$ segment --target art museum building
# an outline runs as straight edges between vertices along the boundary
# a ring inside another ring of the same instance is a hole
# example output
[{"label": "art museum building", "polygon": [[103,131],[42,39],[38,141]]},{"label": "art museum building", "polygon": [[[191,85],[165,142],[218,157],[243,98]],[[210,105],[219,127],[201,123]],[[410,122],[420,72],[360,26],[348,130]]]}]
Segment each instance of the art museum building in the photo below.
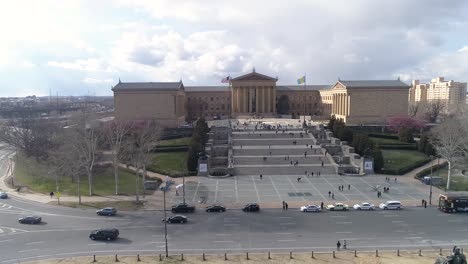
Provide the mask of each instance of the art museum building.
[{"label": "art museum building", "polygon": [[352,81],[338,80],[334,85],[277,85],[278,78],[264,75],[254,71],[241,76],[229,79],[229,83],[223,86],[184,86],[183,82],[119,82],[112,89],[114,96],[114,114],[117,119],[126,120],[134,120],[155,119],[164,126],[175,127],[202,116],[208,119],[220,118],[257,116],[264,117],[290,116],[294,118],[305,115],[313,119],[328,119],[332,114],[342,119],[348,124],[383,124],[392,116],[408,114],[408,94],[410,86],[399,80],[366,80]]}]

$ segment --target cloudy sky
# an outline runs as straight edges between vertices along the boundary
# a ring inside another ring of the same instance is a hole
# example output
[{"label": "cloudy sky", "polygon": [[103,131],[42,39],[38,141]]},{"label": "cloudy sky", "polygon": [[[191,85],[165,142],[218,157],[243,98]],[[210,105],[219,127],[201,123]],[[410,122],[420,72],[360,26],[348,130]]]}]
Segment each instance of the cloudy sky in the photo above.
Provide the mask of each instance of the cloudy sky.
[{"label": "cloudy sky", "polygon": [[237,76],[252,70],[279,78],[279,84],[293,84],[297,78],[306,73],[308,84],[330,84],[339,79],[390,79],[399,77],[408,82],[412,79],[428,80],[438,75],[460,81],[468,81],[468,1],[408,0],[377,1],[373,0],[316,0],[221,1],[217,0],[189,1],[168,0],[62,1],[28,1],[2,1],[0,13],[0,97],[55,94],[64,95],[111,95],[111,86],[116,84],[120,78],[123,82],[138,81],[177,81],[182,79],[185,85],[219,85],[221,78],[228,75]]}]

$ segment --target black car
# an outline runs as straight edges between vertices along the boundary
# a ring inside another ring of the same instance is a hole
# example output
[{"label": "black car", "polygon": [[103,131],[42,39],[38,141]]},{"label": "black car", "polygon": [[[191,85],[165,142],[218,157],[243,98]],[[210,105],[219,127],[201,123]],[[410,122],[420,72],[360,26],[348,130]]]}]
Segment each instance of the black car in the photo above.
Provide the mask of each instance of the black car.
[{"label": "black car", "polygon": [[90,233],[89,238],[92,240],[106,240],[108,241],[117,239],[119,235],[119,230],[115,228],[111,228],[107,229],[102,229],[94,230]]},{"label": "black car", "polygon": [[256,212],[260,210],[260,208],[258,204],[254,203],[250,203],[246,205],[241,209],[245,212]]},{"label": "black car", "polygon": [[28,217],[23,217],[18,219],[18,222],[22,224],[37,224],[41,223],[42,219],[41,217],[37,216],[26,216]]},{"label": "black car", "polygon": [[100,215],[112,216],[116,214],[117,212],[118,211],[114,208],[112,207],[107,207],[96,211],[97,214]]},{"label": "black car", "polygon": [[226,208],[224,206],[220,205],[211,205],[206,208],[206,212],[225,212],[226,210]]},{"label": "black car", "polygon": [[186,213],[190,212],[190,213],[195,211],[195,207],[193,205],[189,205],[185,203],[179,203],[179,204],[172,206],[171,212],[172,211],[174,213]]},{"label": "black car", "polygon": [[174,215],[176,216],[169,217],[165,220],[166,219],[161,220],[164,222],[165,221],[168,223],[187,223],[188,220],[186,216],[180,215]]}]

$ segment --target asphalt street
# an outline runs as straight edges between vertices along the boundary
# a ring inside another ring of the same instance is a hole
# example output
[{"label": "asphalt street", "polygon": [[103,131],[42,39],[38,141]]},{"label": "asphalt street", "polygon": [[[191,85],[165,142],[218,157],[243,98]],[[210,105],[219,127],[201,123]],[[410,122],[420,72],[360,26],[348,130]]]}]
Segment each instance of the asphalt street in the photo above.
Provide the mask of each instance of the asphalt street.
[{"label": "asphalt street", "polygon": [[[447,214],[440,212],[435,208],[408,207],[400,211],[363,211],[302,213],[296,208],[290,208],[287,212],[280,209],[265,209],[258,213],[245,213],[239,210],[229,210],[224,213],[207,213],[200,208],[193,214],[187,214],[190,221],[186,224],[168,224],[168,244],[170,253],[212,253],[256,251],[329,251],[335,248],[337,240],[347,240],[348,250],[412,248],[429,248],[450,247],[454,245],[468,245],[468,214]],[[0,201],[0,263],[12,263],[17,261],[94,254],[151,254],[164,252],[164,228],[162,211],[120,212],[116,217],[101,217],[96,215],[94,210],[63,208],[38,204],[13,198]],[[104,227],[117,227],[120,231],[120,239],[109,242],[93,241],[88,238],[90,230]],[[40,215],[45,223],[38,225],[21,225],[16,220],[23,215]]]}]

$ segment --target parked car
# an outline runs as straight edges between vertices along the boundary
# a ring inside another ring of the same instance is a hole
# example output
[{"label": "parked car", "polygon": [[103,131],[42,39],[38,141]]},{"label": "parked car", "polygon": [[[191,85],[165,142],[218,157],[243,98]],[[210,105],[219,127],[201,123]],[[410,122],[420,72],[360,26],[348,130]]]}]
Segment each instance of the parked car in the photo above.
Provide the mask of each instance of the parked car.
[{"label": "parked car", "polygon": [[226,208],[224,206],[220,205],[211,205],[206,208],[206,212],[225,212],[226,210]]},{"label": "parked car", "polygon": [[89,238],[92,240],[106,240],[108,241],[117,239],[119,235],[119,230],[115,228],[110,228],[106,229],[102,229],[94,230],[90,233]]},{"label": "parked car", "polygon": [[375,208],[376,207],[372,204],[365,202],[364,202],[360,204],[356,204],[352,207],[356,210],[374,210]]},{"label": "parked car", "polygon": [[327,205],[326,208],[327,210],[334,211],[347,211],[349,208],[349,206],[345,204],[341,203],[333,203],[335,204]]},{"label": "parked car", "polygon": [[401,202],[397,201],[388,201],[384,203],[381,203],[378,207],[384,210],[398,210],[402,209],[402,207]]},{"label": "parked car", "polygon": [[8,194],[5,192],[0,192],[0,199],[7,199],[8,198]]},{"label": "parked car", "polygon": [[300,211],[305,212],[321,212],[321,207],[317,205],[305,205],[307,206],[302,206],[300,209]]},{"label": "parked car", "polygon": [[242,208],[242,211],[247,212],[255,212],[260,210],[260,206],[258,204],[254,203],[250,203],[246,205]]},{"label": "parked car", "polygon": [[179,203],[179,204],[172,206],[171,211],[174,213],[191,213],[195,211],[195,206],[184,203]]},{"label": "parked car", "polygon": [[111,207],[107,207],[96,211],[97,214],[99,215],[112,216],[116,214],[117,212],[117,210],[115,208]]},{"label": "parked car", "polygon": [[37,224],[41,223],[42,219],[41,217],[37,216],[25,216],[27,217],[22,217],[18,219],[18,222],[22,224]]},{"label": "parked car", "polygon": [[164,221],[168,223],[187,223],[188,220],[186,216],[180,215],[177,215],[169,217],[166,219],[161,220],[164,222]]}]

